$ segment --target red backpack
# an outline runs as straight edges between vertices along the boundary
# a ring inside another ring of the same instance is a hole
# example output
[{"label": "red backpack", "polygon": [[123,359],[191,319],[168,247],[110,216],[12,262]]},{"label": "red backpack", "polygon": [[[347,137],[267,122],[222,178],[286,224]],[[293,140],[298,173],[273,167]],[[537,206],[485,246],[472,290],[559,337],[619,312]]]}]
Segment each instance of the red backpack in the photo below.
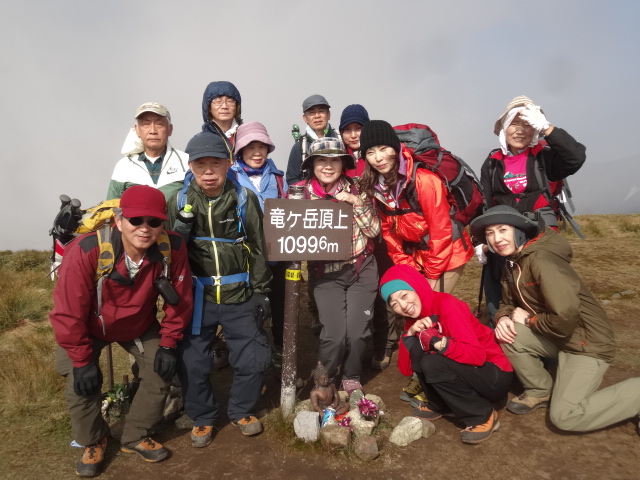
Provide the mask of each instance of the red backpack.
[{"label": "red backpack", "polygon": [[410,175],[411,180],[405,190],[408,202],[413,211],[421,212],[415,189],[415,177],[417,168],[425,168],[436,174],[443,182],[447,190],[447,199],[451,207],[451,219],[465,226],[469,224],[471,220],[482,213],[485,203],[479,181],[472,169],[460,158],[440,146],[437,136],[427,125],[411,123],[393,127],[399,139],[410,153],[414,161],[413,170]]}]

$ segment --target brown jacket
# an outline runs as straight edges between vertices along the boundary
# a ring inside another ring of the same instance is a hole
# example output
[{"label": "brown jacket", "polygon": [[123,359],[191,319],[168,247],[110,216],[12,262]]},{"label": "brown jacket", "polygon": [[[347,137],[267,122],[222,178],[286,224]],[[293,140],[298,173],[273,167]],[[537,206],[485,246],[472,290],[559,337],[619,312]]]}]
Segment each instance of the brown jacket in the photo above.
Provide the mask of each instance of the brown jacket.
[{"label": "brown jacket", "polygon": [[531,314],[531,327],[532,331],[545,337],[555,343],[562,351],[599,358],[609,362],[614,358],[615,352],[614,336],[609,319],[599,303],[570,264],[573,252],[568,242],[559,234],[547,227],[543,233],[528,243],[520,253],[508,258],[502,275],[503,293],[501,305],[495,318],[510,314],[517,306],[526,310]]}]

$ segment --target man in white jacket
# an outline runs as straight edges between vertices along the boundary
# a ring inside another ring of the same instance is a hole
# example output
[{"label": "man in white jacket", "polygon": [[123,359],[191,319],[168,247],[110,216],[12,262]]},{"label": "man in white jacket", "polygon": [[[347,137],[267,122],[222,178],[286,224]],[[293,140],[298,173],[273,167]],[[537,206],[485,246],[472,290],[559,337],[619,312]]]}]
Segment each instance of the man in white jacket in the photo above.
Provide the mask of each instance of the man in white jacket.
[{"label": "man in white jacket", "polygon": [[188,168],[188,155],[171,147],[168,140],[172,133],[173,128],[170,113],[165,106],[155,102],[146,102],[138,108],[135,115],[136,123],[129,133],[122,148],[122,154],[126,155],[116,165],[108,187],[107,199],[120,198],[125,190],[132,185],[146,185],[157,188],[162,191],[167,199],[174,195],[182,187],[185,173]]}]

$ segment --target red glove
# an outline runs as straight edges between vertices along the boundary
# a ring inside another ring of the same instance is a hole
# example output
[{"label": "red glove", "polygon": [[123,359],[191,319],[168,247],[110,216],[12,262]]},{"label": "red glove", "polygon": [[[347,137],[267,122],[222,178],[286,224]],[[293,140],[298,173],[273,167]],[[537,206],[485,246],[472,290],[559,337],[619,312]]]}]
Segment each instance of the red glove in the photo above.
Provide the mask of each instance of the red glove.
[{"label": "red glove", "polygon": [[442,339],[440,333],[437,328],[433,327],[424,330],[419,334],[419,338],[423,351],[429,351],[434,350],[433,345]]}]

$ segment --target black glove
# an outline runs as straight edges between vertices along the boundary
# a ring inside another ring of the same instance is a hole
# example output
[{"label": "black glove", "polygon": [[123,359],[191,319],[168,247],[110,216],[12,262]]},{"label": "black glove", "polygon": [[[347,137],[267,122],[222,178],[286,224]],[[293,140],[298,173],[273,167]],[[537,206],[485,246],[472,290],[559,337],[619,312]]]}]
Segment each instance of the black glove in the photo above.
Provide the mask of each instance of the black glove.
[{"label": "black glove", "polygon": [[175,350],[167,347],[159,347],[156,353],[154,363],[154,371],[166,382],[171,381],[175,374],[177,362]]},{"label": "black glove", "polygon": [[88,397],[100,391],[103,379],[102,374],[97,364],[92,362],[82,367],[73,367],[74,385],[74,390],[76,394],[84,397]]},{"label": "black glove", "polygon": [[260,326],[267,319],[271,317],[271,307],[269,299],[266,294],[256,294],[258,301],[258,305],[256,313],[256,319]]}]

